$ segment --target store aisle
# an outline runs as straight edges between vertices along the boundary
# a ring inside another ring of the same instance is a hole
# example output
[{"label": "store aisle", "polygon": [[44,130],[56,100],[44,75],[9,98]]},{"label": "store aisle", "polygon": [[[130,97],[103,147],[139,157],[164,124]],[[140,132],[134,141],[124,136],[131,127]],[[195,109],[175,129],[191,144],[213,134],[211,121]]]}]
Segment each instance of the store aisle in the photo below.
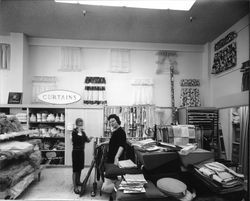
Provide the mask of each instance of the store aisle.
[{"label": "store aisle", "polygon": [[[42,171],[41,178],[40,182],[34,181],[17,199],[30,200],[71,200],[75,199],[88,200],[108,200],[109,196],[107,194],[103,194],[100,197],[100,191],[101,181],[98,182],[98,189],[96,197],[91,197],[91,193],[93,181],[93,170],[88,182],[86,191],[85,195],[81,197],[73,192],[72,181],[72,168],[61,167],[61,168],[58,167],[54,168],[47,168]],[[82,182],[86,175],[89,168],[86,168],[82,172],[82,176],[81,180]]]}]

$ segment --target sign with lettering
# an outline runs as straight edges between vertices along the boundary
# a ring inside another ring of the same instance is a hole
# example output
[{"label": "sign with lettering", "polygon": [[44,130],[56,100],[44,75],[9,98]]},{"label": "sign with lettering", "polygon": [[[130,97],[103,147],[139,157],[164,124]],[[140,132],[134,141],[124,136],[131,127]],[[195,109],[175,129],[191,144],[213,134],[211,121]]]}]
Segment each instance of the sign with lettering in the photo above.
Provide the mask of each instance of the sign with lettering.
[{"label": "sign with lettering", "polygon": [[54,104],[62,105],[65,104],[71,104],[77,102],[81,99],[81,96],[78,94],[74,92],[65,90],[48,90],[50,91],[45,91],[38,95],[39,100],[40,100],[47,103]]}]

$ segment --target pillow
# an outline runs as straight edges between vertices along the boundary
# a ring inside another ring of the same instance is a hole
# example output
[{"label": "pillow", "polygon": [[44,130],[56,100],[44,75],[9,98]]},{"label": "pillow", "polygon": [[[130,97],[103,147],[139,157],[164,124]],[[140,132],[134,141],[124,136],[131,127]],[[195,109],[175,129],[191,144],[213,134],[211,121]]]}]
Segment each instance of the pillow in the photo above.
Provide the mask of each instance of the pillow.
[{"label": "pillow", "polygon": [[178,198],[182,198],[186,195],[187,187],[184,183],[176,179],[172,178],[162,178],[157,181],[157,186],[161,191],[167,195],[169,195]]}]

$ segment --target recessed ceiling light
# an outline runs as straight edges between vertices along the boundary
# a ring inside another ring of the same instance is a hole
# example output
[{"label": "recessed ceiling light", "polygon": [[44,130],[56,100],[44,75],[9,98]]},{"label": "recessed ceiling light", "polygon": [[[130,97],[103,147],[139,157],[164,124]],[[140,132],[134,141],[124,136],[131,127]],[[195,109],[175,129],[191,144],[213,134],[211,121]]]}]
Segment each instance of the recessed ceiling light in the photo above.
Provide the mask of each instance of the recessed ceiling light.
[{"label": "recessed ceiling light", "polygon": [[64,3],[74,3],[90,5],[102,6],[106,6],[125,7],[144,8],[149,9],[158,9],[165,10],[163,9],[180,10],[186,10],[184,11],[190,10],[192,6],[195,2],[197,0],[119,0],[121,1],[115,0],[88,0],[90,1],[84,0],[55,0],[55,2]]}]

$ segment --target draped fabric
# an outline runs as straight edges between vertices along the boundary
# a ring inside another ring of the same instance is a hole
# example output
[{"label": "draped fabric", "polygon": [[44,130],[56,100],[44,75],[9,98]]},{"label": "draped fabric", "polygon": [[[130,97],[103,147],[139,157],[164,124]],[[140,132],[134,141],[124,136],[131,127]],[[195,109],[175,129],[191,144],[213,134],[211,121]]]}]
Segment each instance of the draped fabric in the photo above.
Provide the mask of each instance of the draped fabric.
[{"label": "draped fabric", "polygon": [[52,90],[56,89],[56,77],[52,76],[34,76],[32,80],[32,103],[38,103],[42,102],[38,99],[38,95],[43,92],[48,90]]},{"label": "draped fabric", "polygon": [[106,95],[106,81],[105,77],[86,77],[85,80],[84,100],[84,104],[98,104],[96,105],[105,104],[103,105],[107,104]]},{"label": "draped fabric", "polygon": [[153,103],[153,88],[154,84],[153,79],[148,78],[144,78],[142,79],[135,79],[132,81],[133,91],[133,95],[132,104],[139,105],[143,105],[147,104],[152,105]]},{"label": "draped fabric", "polygon": [[0,44],[0,69],[9,69],[10,65],[10,45],[8,44]]},{"label": "draped fabric", "polygon": [[240,164],[242,167],[242,172],[246,177],[248,174],[249,158],[248,153],[248,149],[249,127],[249,108],[248,106],[244,106],[240,108],[240,136],[241,134],[240,143]]},{"label": "draped fabric", "polygon": [[63,71],[67,71],[65,72],[74,71],[80,71],[82,70],[83,62],[83,57],[82,48],[76,47],[62,47],[61,50],[61,68],[58,70]]},{"label": "draped fabric", "polygon": [[122,73],[126,73],[130,72],[130,50],[122,49],[111,49],[111,57],[110,72]]}]

